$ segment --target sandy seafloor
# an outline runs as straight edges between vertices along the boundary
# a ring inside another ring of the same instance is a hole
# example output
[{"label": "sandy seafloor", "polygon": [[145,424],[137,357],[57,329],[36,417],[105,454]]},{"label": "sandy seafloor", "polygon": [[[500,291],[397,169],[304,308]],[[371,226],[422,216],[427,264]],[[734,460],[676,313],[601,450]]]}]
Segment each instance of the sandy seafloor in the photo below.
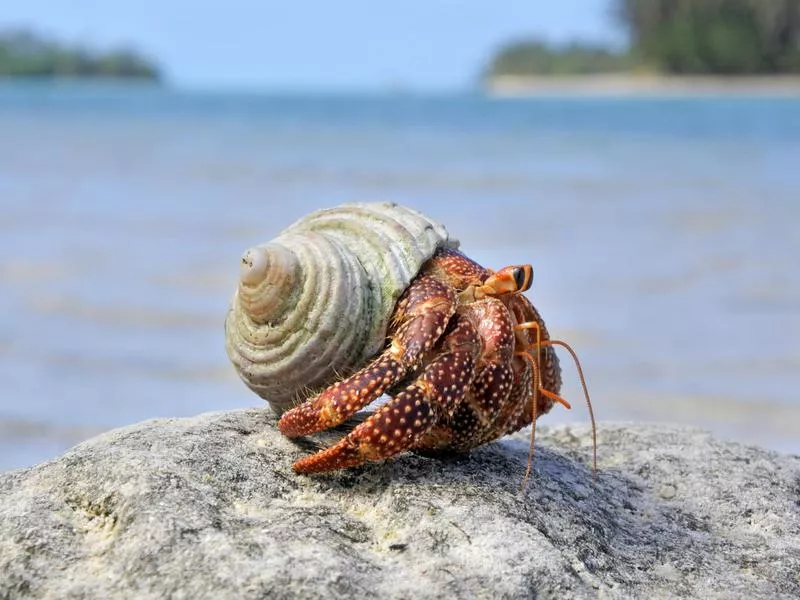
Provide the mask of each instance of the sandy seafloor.
[{"label": "sandy seafloor", "polygon": [[[478,96],[221,94],[136,88],[0,85],[0,470],[46,460],[93,433],[144,419],[263,405],[236,377],[225,356],[222,323],[235,283],[241,251],[268,239],[305,212],[351,200],[392,200],[413,206],[444,222],[471,256],[490,267],[530,261],[536,272],[531,295],[554,335],[572,343],[582,358],[599,420],[673,421],[706,427],[725,437],[800,453],[800,100],[787,98],[702,97],[489,99]],[[571,413],[557,407],[539,422],[587,421],[575,372],[564,354],[564,393],[575,405]]]}]

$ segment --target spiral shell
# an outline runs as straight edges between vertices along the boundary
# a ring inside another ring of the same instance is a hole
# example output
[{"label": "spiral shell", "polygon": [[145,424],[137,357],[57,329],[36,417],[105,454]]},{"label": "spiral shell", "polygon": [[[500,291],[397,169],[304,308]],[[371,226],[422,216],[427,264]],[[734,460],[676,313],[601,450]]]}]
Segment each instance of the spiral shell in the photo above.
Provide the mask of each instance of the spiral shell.
[{"label": "spiral shell", "polygon": [[242,255],[239,285],[232,301],[225,323],[227,353],[242,380],[280,414],[310,393],[326,387],[339,376],[359,368],[385,344],[387,326],[396,301],[427,260],[442,246],[454,248],[459,246],[442,225],[414,210],[392,203],[347,204],[307,215],[286,229],[272,241],[249,249]]}]

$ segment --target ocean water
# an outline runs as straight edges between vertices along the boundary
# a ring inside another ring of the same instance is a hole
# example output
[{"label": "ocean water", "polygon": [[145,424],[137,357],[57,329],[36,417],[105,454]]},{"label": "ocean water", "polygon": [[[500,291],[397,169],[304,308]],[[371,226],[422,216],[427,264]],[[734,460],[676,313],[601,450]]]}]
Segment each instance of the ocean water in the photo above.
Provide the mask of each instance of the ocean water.
[{"label": "ocean water", "polygon": [[[0,469],[21,467],[49,458],[96,432],[146,419],[265,405],[237,379],[225,356],[222,324],[244,248],[269,239],[306,212],[346,201],[392,200],[412,206],[444,222],[470,256],[491,267],[531,262],[536,276],[530,295],[545,317],[552,334],[573,344],[582,359],[598,420],[670,421],[706,427],[725,437],[800,453],[800,100],[759,98],[562,98],[494,99],[475,96],[233,94],[171,91],[151,88],[26,85],[0,85]],[[576,373],[564,354],[564,395],[574,403],[572,412],[556,407],[541,423],[588,421]]]}]

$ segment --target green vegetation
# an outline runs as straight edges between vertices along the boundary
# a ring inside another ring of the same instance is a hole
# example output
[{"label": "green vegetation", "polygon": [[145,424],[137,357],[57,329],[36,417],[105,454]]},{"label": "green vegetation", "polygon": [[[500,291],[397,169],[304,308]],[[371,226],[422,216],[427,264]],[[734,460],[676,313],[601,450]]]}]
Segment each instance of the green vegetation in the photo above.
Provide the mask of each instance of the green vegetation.
[{"label": "green vegetation", "polygon": [[800,73],[800,0],[617,0],[615,14],[630,34],[633,51],[643,63],[669,73],[684,74],[743,74]]},{"label": "green vegetation", "polygon": [[0,78],[21,76],[32,77],[74,77],[129,78],[156,81],[161,80],[161,73],[156,65],[131,50],[123,49],[101,53],[89,51],[81,47],[65,45],[49,39],[45,39],[27,31],[12,31],[4,33],[0,31]]},{"label": "green vegetation", "polygon": [[614,17],[627,31],[630,41],[629,49],[616,52],[601,47],[575,44],[564,47],[552,47],[537,41],[515,42],[504,47],[496,54],[486,72],[487,77],[512,76],[567,75],[645,70],[670,74],[741,75],[800,73],[800,0],[611,0]]},{"label": "green vegetation", "polygon": [[489,76],[578,75],[583,74],[617,72],[629,70],[631,66],[630,56],[626,53],[613,52],[604,48],[590,45],[574,44],[562,47],[551,46],[537,41],[520,41],[505,46],[493,59],[488,69]]}]

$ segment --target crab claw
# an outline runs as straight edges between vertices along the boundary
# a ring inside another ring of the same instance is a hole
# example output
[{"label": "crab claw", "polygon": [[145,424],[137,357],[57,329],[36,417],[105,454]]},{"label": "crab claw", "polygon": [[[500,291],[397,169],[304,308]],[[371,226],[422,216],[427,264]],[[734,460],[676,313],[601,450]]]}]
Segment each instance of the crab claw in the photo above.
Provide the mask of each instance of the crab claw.
[{"label": "crab claw", "polygon": [[369,460],[378,460],[390,457],[411,447],[421,435],[429,429],[433,422],[433,408],[422,387],[415,384],[408,388],[383,407],[334,446],[294,463],[293,468],[297,473],[319,473],[358,465]]},{"label": "crab claw", "polygon": [[315,398],[285,413],[279,421],[278,426],[281,433],[291,438],[303,436],[339,425],[350,416],[383,394],[389,386],[406,373],[406,367],[389,354],[384,354],[365,369],[348,378],[331,386]]},{"label": "crab claw", "polygon": [[293,463],[293,469],[299,473],[317,473],[355,466],[367,461],[384,459],[414,447],[442,416],[452,413],[465,396],[472,383],[475,361],[480,349],[478,338],[471,321],[456,319],[457,323],[443,340],[443,353],[430,363],[421,376],[332,447]]},{"label": "crab claw", "polygon": [[339,425],[356,412],[369,404],[398,382],[420,363],[423,357],[438,341],[455,311],[456,298],[453,290],[439,280],[427,276],[419,276],[399,301],[392,344],[374,361],[364,369],[341,381],[334,384],[315,397],[285,413],[278,423],[279,430],[288,437],[299,437]]}]

